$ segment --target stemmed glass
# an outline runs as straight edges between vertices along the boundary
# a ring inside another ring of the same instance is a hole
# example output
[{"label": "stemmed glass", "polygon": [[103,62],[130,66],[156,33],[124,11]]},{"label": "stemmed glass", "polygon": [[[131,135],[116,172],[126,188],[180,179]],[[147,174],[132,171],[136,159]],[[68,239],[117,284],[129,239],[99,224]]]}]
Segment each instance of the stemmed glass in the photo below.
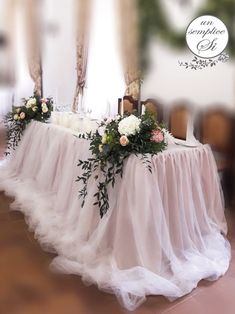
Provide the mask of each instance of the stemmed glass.
[{"label": "stemmed glass", "polygon": [[87,110],[88,118],[91,119],[92,108],[91,110],[91,108],[87,108]]}]

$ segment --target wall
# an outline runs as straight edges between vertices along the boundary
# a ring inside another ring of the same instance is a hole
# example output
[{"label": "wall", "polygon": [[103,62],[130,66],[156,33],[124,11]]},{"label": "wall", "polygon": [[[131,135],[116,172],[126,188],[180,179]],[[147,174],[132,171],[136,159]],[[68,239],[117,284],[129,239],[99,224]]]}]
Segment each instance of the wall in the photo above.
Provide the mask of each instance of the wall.
[{"label": "wall", "polygon": [[[150,47],[149,57],[151,61],[151,68],[147,75],[143,86],[142,93],[142,98],[153,97],[158,98],[168,105],[178,100],[185,99],[193,103],[198,107],[203,108],[214,104],[221,103],[228,108],[235,110],[235,64],[231,59],[226,63],[219,63],[216,67],[199,70],[190,70],[179,66],[178,61],[191,61],[193,56],[187,48],[184,50],[177,50],[165,43],[163,43],[159,40],[153,40]],[[165,13],[173,29],[180,30],[184,32],[191,21],[197,13],[196,13],[206,0],[191,0],[182,5],[183,1],[162,1],[165,9]]]},{"label": "wall", "polygon": [[155,41],[152,45],[150,54],[152,62],[151,68],[147,75],[143,86],[142,93],[143,98],[153,97],[158,98],[168,105],[178,100],[184,99],[194,103],[201,108],[220,103],[228,108],[235,109],[235,65],[231,59],[226,63],[218,63],[215,67],[211,67],[200,70],[191,70],[179,66],[178,61],[188,61],[192,60],[192,55],[186,51],[180,51],[174,50],[166,45]]},{"label": "wall", "polygon": [[58,105],[70,105],[72,102],[74,94],[76,81],[76,51],[74,17],[74,0],[44,0],[42,10],[42,21],[43,43],[43,85],[44,95],[47,97],[52,96],[57,104]]}]

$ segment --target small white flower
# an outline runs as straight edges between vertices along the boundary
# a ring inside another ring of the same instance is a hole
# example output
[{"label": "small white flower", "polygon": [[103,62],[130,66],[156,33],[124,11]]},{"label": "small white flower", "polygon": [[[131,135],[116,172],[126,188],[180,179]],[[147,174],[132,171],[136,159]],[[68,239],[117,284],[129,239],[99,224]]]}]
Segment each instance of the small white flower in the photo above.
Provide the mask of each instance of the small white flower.
[{"label": "small white flower", "polygon": [[34,105],[36,104],[36,98],[31,98],[27,101],[26,106],[26,108],[30,108]]},{"label": "small white flower", "polygon": [[112,122],[114,120],[110,117],[108,117],[106,121],[105,120],[106,125]]},{"label": "small white flower", "polygon": [[174,144],[175,142],[175,140],[171,133],[166,129],[164,128],[163,127],[161,131],[163,132],[164,136],[164,142],[167,144]]},{"label": "small white flower", "polygon": [[105,126],[101,126],[98,128],[98,132],[100,136],[103,136],[105,133]]},{"label": "small white flower", "polygon": [[18,114],[15,114],[14,116],[14,120],[18,120],[18,116],[19,118]]},{"label": "small white flower", "polygon": [[131,115],[121,120],[118,125],[118,130],[121,135],[130,136],[130,135],[134,135],[140,131],[140,126],[141,120],[135,116],[133,115]]},{"label": "small white flower", "polygon": [[37,106],[33,106],[35,107],[32,107],[32,111],[36,112],[38,107]]},{"label": "small white flower", "polygon": [[116,115],[115,120],[116,121],[118,121],[121,117],[121,115]]},{"label": "small white flower", "polygon": [[19,108],[17,108],[16,111],[18,113],[20,113],[21,109]]}]

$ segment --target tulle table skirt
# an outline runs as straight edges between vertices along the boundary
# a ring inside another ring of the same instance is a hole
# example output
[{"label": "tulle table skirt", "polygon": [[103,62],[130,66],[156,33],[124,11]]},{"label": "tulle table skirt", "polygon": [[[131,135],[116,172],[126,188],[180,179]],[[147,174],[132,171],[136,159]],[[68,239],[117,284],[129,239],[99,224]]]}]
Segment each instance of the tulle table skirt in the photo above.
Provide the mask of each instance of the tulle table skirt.
[{"label": "tulle table skirt", "polygon": [[229,266],[230,254],[230,247],[225,237],[227,231],[220,185],[214,159],[210,147],[206,145],[201,145],[195,148],[189,148],[172,145],[165,151],[152,158],[152,174],[148,172],[139,157],[131,156],[126,160],[123,178],[117,180],[115,187],[109,189],[110,208],[107,214],[100,220],[99,209],[93,205],[97,182],[91,180],[88,188],[89,192],[83,209],[77,193],[81,188],[81,183],[76,182],[77,176],[81,174],[81,169],[77,167],[78,159],[87,159],[90,154],[88,141],[76,137],[67,130],[53,125],[32,122],[26,130],[18,148],[11,159],[0,167],[0,189],[16,198],[11,207],[24,213],[29,226],[44,249],[56,251],[57,255],[50,267],[64,273],[80,275],[86,283],[95,283],[101,289],[115,294],[122,305],[131,311],[143,302],[147,295],[163,295],[172,300],[188,293],[195,287],[201,279],[216,280],[225,273]]}]

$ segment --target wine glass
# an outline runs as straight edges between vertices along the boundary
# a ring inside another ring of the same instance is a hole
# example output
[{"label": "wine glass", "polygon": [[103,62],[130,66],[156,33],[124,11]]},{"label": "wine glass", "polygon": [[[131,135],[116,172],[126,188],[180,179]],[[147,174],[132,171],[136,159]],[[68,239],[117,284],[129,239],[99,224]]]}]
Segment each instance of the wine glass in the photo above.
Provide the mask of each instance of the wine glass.
[{"label": "wine glass", "polygon": [[91,119],[92,108],[91,110],[91,108],[87,108],[87,110],[88,118]]}]

